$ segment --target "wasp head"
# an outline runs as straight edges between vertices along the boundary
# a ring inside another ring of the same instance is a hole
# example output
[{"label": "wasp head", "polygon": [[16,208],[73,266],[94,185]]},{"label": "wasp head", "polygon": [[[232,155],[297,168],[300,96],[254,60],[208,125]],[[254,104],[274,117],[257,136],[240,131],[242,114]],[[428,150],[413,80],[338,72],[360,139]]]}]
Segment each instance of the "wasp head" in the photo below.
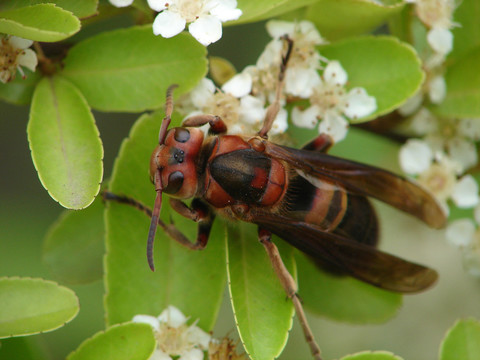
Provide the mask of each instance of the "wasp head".
[{"label": "wasp head", "polygon": [[196,168],[196,160],[200,151],[204,136],[202,131],[197,128],[189,128],[177,127],[167,131],[163,144],[158,145],[153,152],[150,161],[150,173],[151,179],[155,184],[155,176],[160,173],[161,179],[162,191],[175,197],[184,199],[193,197],[197,190],[198,178]]}]

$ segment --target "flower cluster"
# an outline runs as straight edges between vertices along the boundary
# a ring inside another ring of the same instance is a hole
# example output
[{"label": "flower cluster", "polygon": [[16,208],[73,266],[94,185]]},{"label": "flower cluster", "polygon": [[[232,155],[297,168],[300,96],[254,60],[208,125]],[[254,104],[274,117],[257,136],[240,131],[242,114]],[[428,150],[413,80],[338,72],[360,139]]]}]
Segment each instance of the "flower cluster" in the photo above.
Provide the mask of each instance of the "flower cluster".
[{"label": "flower cluster", "polygon": [[180,310],[173,306],[168,306],[157,318],[149,315],[136,315],[132,321],[150,324],[154,331],[157,342],[157,347],[149,360],[172,360],[172,356],[180,360],[204,360],[203,350],[208,350],[211,336],[195,325],[187,325],[187,318]]},{"label": "flower cluster", "polygon": [[[148,4],[151,9],[159,13],[156,17],[153,23],[153,31],[155,35],[160,35],[166,38],[172,37],[183,31],[188,23],[188,28],[193,37],[202,44],[206,46],[219,40],[222,35],[222,23],[224,22],[238,19],[242,15],[242,10],[238,9],[236,0],[172,0],[168,1],[162,0],[148,0]],[[109,0],[112,5],[119,7],[130,6],[134,0]]]},{"label": "flower cluster", "polygon": [[208,334],[194,324],[190,325],[186,324],[188,319],[179,309],[174,306],[168,306],[157,318],[149,315],[136,315],[132,320],[133,322],[149,324],[153,329],[157,343],[157,346],[149,360],[204,360],[204,351],[208,351],[208,358],[212,360],[220,360],[224,359],[239,360],[243,360],[247,359],[246,354],[238,354],[236,350],[236,346],[232,340],[227,337],[220,340],[213,338]]},{"label": "flower cluster", "polygon": [[33,41],[24,39],[14,36],[5,36],[0,38],[0,80],[2,83],[6,83],[15,79],[17,69],[25,79],[25,75],[22,68],[23,66],[34,72],[37,65],[37,57],[35,52],[29,48],[33,43]]},{"label": "flower cluster", "polygon": [[[269,106],[274,102],[277,95],[277,89],[281,88],[280,108],[274,120],[269,135],[274,136],[283,134],[288,128],[286,103],[298,100],[309,100],[310,105],[305,111],[295,106],[292,111],[292,121],[294,125],[306,128],[318,127],[319,132],[329,134],[335,142],[342,140],[346,135],[348,127],[348,119],[355,119],[369,115],[376,110],[376,99],[368,95],[365,89],[358,87],[346,91],[348,75],[337,60],[330,61],[319,54],[315,47],[325,42],[311,22],[303,21],[297,23],[273,20],[267,23],[267,30],[273,39],[267,45],[255,64],[247,67],[240,73],[234,76],[222,86],[221,90],[216,90],[212,80],[205,79],[185,98],[180,103],[180,107],[186,117],[202,113],[209,113],[221,116],[229,128],[229,133],[253,134],[261,128]],[[293,46],[285,73],[283,85],[279,83],[279,74],[286,45],[285,36],[292,40]],[[318,74],[323,68],[323,75]]]},{"label": "flower cluster", "polygon": [[[417,176],[417,180],[435,195],[447,212],[449,212],[448,201],[451,200],[458,208],[469,209],[476,208],[475,213],[480,214],[479,186],[474,177],[467,172],[479,162],[475,143],[480,139],[480,119],[462,118],[445,118],[436,116],[423,105],[426,99],[433,104],[440,104],[444,101],[448,90],[442,74],[446,55],[453,49],[453,34],[449,31],[454,25],[452,18],[455,7],[454,0],[412,0],[417,16],[427,29],[427,42],[431,49],[430,53],[422,54],[426,80],[419,92],[405,103],[399,110],[400,114],[409,118],[406,130],[420,138],[408,140],[402,147],[399,154],[400,164],[404,172]],[[451,222],[446,232],[447,241],[462,249],[467,269],[470,273],[480,276],[480,233],[471,219],[462,219]],[[480,215],[476,215],[477,223],[480,223]]]}]

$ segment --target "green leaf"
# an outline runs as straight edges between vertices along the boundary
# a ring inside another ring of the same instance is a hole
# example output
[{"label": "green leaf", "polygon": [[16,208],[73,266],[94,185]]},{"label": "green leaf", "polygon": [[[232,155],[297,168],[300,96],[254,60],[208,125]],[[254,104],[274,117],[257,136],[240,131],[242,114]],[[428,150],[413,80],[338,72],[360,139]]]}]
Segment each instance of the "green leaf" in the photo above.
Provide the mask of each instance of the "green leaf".
[{"label": "green leaf", "polygon": [[27,128],[29,142],[34,164],[38,172],[40,180],[51,196],[63,206],[67,208],[78,209],[84,208],[92,202],[99,190],[103,172],[102,160],[103,156],[103,150],[98,131],[88,105],[80,92],[68,81],[60,77],[42,79],[35,90],[32,102],[29,122]]},{"label": "green leaf", "polygon": [[[174,305],[193,321],[199,319],[199,326],[208,331],[213,328],[224,293],[226,280],[224,239],[225,230],[221,222],[216,221],[211,233],[209,242],[205,250],[195,251],[187,249],[168,237],[159,227],[155,243],[155,273],[149,269],[145,254],[150,219],[143,213],[135,208],[123,204],[109,203],[106,212],[106,239],[107,253],[105,261],[105,281],[107,293],[105,303],[107,322],[111,324],[131,320],[135,314],[149,314],[157,317],[168,305]],[[163,114],[156,113],[150,116],[142,116],[135,124],[128,139],[124,142],[115,164],[109,190],[118,194],[128,195],[149,206],[153,205],[155,194],[154,188],[149,179],[149,160],[152,152],[158,142],[158,133]],[[171,211],[168,200],[168,195],[164,195],[162,207],[162,219],[169,224],[171,215],[176,226],[191,239],[196,235],[196,224]]]},{"label": "green leaf", "polygon": [[34,5],[0,12],[0,32],[36,41],[51,42],[59,41],[68,38],[80,30],[80,20],[70,12],[58,7],[53,4],[38,4]]},{"label": "green leaf", "polygon": [[376,351],[372,352],[370,351],[364,351],[366,352],[362,352],[346,356],[341,358],[341,360],[402,360],[402,358],[393,354],[393,353],[388,352],[384,351]]},{"label": "green leaf", "polygon": [[128,323],[114,326],[106,330],[96,334],[82,343],[79,348],[70,354],[66,360],[148,360],[155,348],[156,342],[151,326],[147,324],[137,323]]},{"label": "green leaf", "polygon": [[6,84],[0,83],[0,98],[8,102],[18,105],[25,105],[30,103],[33,95],[34,90],[38,83],[42,79],[42,75],[38,72],[31,73],[29,69],[23,69],[26,75],[26,80],[17,74],[16,78],[12,81]]},{"label": "green leaf", "polygon": [[78,299],[72,290],[61,286],[53,282],[40,279],[20,278],[5,278],[0,278],[0,318],[0,338],[15,336],[21,336],[54,330],[62,326],[74,318],[79,310]]},{"label": "green leaf", "polygon": [[448,68],[445,77],[447,88],[447,93],[443,102],[437,106],[432,106],[432,110],[439,116],[458,118],[480,117],[480,73],[476,70],[480,60],[480,46],[463,58],[457,61],[452,67]]},{"label": "green leaf", "polygon": [[17,337],[6,339],[1,339],[0,354],[0,359],[10,359],[33,360],[51,360],[51,356],[47,352],[45,345],[40,337],[30,336],[24,337]]},{"label": "green leaf", "polygon": [[43,250],[43,260],[50,268],[56,279],[67,284],[85,284],[101,279],[103,274],[104,236],[104,223],[103,218],[104,206],[101,199],[97,199],[91,206],[84,210],[80,211],[65,211],[55,224],[50,229],[45,240]]},{"label": "green leaf", "polygon": [[462,58],[476,48],[480,47],[480,23],[478,20],[480,16],[480,3],[477,1],[462,1],[457,4],[458,6],[453,15],[453,22],[456,24],[461,24],[461,26],[456,26],[451,29],[454,38],[454,42],[452,51],[448,56],[448,61],[456,61]]},{"label": "green leaf", "polygon": [[377,102],[377,109],[373,114],[361,119],[352,120],[353,123],[363,122],[390,112],[399,106],[415,93],[419,89],[424,77],[420,61],[412,47],[392,37],[383,36],[377,37],[368,36],[344,41],[320,47],[320,54],[331,60],[339,60],[348,75],[348,88],[359,87],[365,88],[369,95],[374,96]]},{"label": "green leaf", "polygon": [[[286,343],[289,331],[292,325],[293,304],[288,298],[275,273],[265,250],[259,242],[256,228],[253,224],[239,223],[228,227],[228,270],[231,299],[235,317],[240,336],[245,348],[251,359],[258,360],[275,359],[282,351]],[[277,238],[273,238],[282,255],[282,259],[292,275],[295,277],[295,266],[293,256],[293,248]]]},{"label": "green leaf", "polygon": [[0,11],[5,10],[16,9],[24,7],[33,5],[49,3],[53,3],[59,7],[65,10],[72,12],[75,16],[79,18],[83,18],[95,15],[97,12],[98,0],[84,0],[80,1],[76,0],[17,0],[13,1],[10,1],[0,4]]},{"label": "green leaf", "polygon": [[185,32],[172,39],[167,39],[153,35],[151,25],[139,27],[134,27],[103,33],[81,42],[71,49],[65,60],[65,65],[62,74],[74,83],[83,93],[92,107],[104,111],[123,111],[138,112],[163,106],[166,89],[172,84],[180,84],[177,94],[191,90],[207,72],[206,49]]},{"label": "green leaf", "polygon": [[355,35],[369,32],[388,20],[392,16],[400,12],[404,6],[404,2],[398,1],[393,1],[393,4],[386,4],[369,0],[321,0],[305,9],[304,18],[312,22],[316,25],[322,36],[330,40],[336,40]]},{"label": "green leaf", "polygon": [[237,0],[238,8],[242,10],[242,15],[238,20],[226,23],[227,24],[235,24],[251,22],[262,20],[280,15],[291,11],[314,3],[319,0],[299,0],[295,1],[283,0]]},{"label": "green leaf", "polygon": [[353,323],[378,323],[383,322],[392,317],[395,316],[402,304],[402,296],[388,291],[377,288],[347,276],[343,277],[331,275],[318,269],[313,262],[307,259],[303,254],[296,253],[296,262],[298,267],[299,287],[299,293],[306,307],[311,311],[317,314],[326,316],[335,320]]},{"label": "green leaf", "polygon": [[475,360],[480,358],[480,323],[474,319],[464,319],[456,322],[456,323],[448,332],[441,345],[440,352],[440,360],[454,360],[458,359],[465,360]]}]

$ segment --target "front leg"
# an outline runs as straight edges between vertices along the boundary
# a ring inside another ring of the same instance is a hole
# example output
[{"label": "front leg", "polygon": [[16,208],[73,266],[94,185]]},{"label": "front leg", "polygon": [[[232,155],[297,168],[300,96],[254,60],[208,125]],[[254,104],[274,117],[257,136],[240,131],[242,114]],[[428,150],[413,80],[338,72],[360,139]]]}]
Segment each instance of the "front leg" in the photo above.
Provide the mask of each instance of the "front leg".
[{"label": "front leg", "polygon": [[221,134],[227,132],[227,127],[224,121],[218,116],[214,115],[203,114],[201,115],[191,116],[183,121],[182,126],[187,127],[199,127],[204,125],[208,123],[210,126],[210,131],[215,134]]},{"label": "front leg", "polygon": [[[188,209],[190,214],[198,214],[196,215],[191,215],[186,217],[198,222],[199,223],[198,227],[197,238],[193,244],[174,224],[167,224],[159,218],[158,220],[158,224],[167,234],[171,238],[186,247],[192,250],[203,250],[207,244],[210,232],[214,219],[214,215],[209,208],[198,199],[194,199],[192,202],[192,209],[182,202],[177,200],[171,201],[173,209],[185,217],[186,212],[187,211],[181,209],[182,206],[178,205],[178,202],[182,204],[184,209]],[[118,195],[104,190],[103,195],[103,199],[107,201],[114,201],[132,206],[145,213],[150,219],[152,216],[152,210],[135,199],[126,196]]]},{"label": "front leg", "polygon": [[294,279],[284,264],[277,247],[271,240],[271,232],[267,230],[259,228],[258,233],[259,240],[264,247],[270,259],[273,268],[279,280],[287,295],[292,301],[307,342],[310,346],[311,352],[315,360],[322,360],[320,348],[316,342],[307,320],[300,300],[297,293],[297,285]]}]

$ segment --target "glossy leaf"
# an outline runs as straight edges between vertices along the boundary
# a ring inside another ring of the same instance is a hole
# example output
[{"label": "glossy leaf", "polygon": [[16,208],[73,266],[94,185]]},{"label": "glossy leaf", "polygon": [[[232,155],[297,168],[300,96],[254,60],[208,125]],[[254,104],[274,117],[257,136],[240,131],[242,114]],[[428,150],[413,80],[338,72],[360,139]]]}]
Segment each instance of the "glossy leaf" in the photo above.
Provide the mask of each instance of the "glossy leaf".
[{"label": "glossy leaf", "polygon": [[445,77],[447,88],[447,94],[445,100],[439,105],[431,108],[439,116],[459,118],[475,117],[480,117],[480,73],[475,69],[480,61],[480,48],[476,48],[475,50],[470,52],[467,56],[459,60],[451,67],[446,72]]},{"label": "glossy leaf", "polygon": [[277,16],[314,3],[319,0],[299,0],[295,1],[281,0],[237,0],[238,5],[237,7],[243,11],[242,16],[237,20],[232,22],[228,22],[225,24],[233,24],[244,23],[262,20]]},{"label": "glossy leaf", "polygon": [[457,321],[455,325],[450,329],[442,343],[440,350],[440,360],[453,360],[457,359],[468,360],[480,359],[480,323],[474,319],[465,319]]},{"label": "glossy leaf", "polygon": [[376,2],[368,0],[320,0],[305,9],[304,16],[305,19],[313,22],[317,27],[323,37],[330,40],[336,40],[358,34],[369,32],[388,20],[391,16],[400,12],[404,5],[400,0],[392,3]]},{"label": "glossy leaf", "polygon": [[82,94],[68,81],[60,77],[45,78],[38,84],[33,97],[27,132],[33,161],[39,175],[40,180],[51,196],[63,206],[67,208],[76,209],[84,208],[90,204],[99,191],[103,173],[103,147],[91,112]]},{"label": "glossy leaf", "polygon": [[[286,343],[289,331],[292,325],[293,304],[287,297],[273,269],[269,259],[263,247],[259,242],[256,228],[253,224],[238,223],[228,229],[228,265],[229,285],[232,304],[237,325],[242,342],[251,359],[258,360],[264,360],[276,358],[282,351]],[[291,274],[295,277],[296,273],[293,257],[293,248],[277,238],[273,238],[280,251],[284,262]]]},{"label": "glossy leaf", "polygon": [[14,80],[6,84],[0,83],[0,98],[8,102],[18,105],[24,105],[29,104],[32,98],[35,88],[38,83],[42,78],[41,74],[38,72],[33,73],[28,70],[24,70],[27,79],[23,79],[18,72]]},{"label": "glossy leaf", "polygon": [[339,60],[348,75],[348,88],[359,87],[365,88],[369,95],[374,96],[377,102],[377,109],[373,114],[361,119],[354,120],[351,122],[361,122],[369,120],[390,112],[399,106],[415,93],[419,89],[424,77],[420,62],[414,50],[409,45],[400,42],[394,38],[385,36],[375,37],[370,36],[343,41],[321,47],[319,52],[330,60]]},{"label": "glossy leaf", "polygon": [[137,323],[127,323],[113,326],[106,330],[95,334],[92,338],[88,339],[81,344],[78,349],[71,353],[66,360],[148,360],[155,348],[156,343],[151,326],[147,324]]},{"label": "glossy leaf", "polygon": [[80,21],[72,13],[54,5],[55,4],[39,4],[8,10],[0,11],[0,32],[21,37],[27,39],[46,42],[53,42],[62,40],[71,36],[80,30]]},{"label": "glossy leaf", "polygon": [[72,12],[75,16],[79,18],[83,18],[94,15],[96,13],[99,0],[84,0],[80,1],[76,0],[16,0],[14,1],[3,2],[0,6],[0,11],[20,8],[32,5],[42,4],[49,3],[53,3],[59,7],[65,10]]},{"label": "glossy leaf", "polygon": [[[106,239],[107,253],[105,261],[106,307],[107,323],[112,324],[127,321],[137,314],[149,314],[157,317],[168,305],[174,305],[193,321],[199,319],[198,325],[208,332],[213,328],[223,296],[226,281],[224,239],[226,233],[220,221],[216,221],[207,247],[201,251],[193,251],[185,248],[166,236],[162,229],[158,228],[155,246],[155,273],[148,268],[146,256],[146,244],[150,220],[145,214],[133,207],[116,203],[109,203],[106,212]],[[130,196],[149,206],[153,205],[155,194],[154,188],[149,179],[149,161],[151,153],[158,142],[158,132],[163,114],[141,117],[134,126],[129,137],[123,144],[114,168],[109,190],[115,193]],[[192,240],[196,234],[196,223],[171,213],[167,195],[164,195],[162,207],[162,219],[168,223],[172,215],[176,226]]]},{"label": "glossy leaf", "polygon": [[74,292],[51,281],[47,281],[42,279],[20,278],[0,278],[0,318],[0,338],[28,335],[54,330],[62,326],[74,318],[79,310],[78,300]]},{"label": "glossy leaf", "polygon": [[302,254],[296,252],[296,260],[298,268],[299,293],[307,309],[315,313],[335,320],[353,323],[378,323],[383,322],[392,317],[395,316],[402,304],[402,296],[388,291],[377,288],[350,277],[341,277],[330,275],[316,268],[313,262],[309,260]]},{"label": "glossy leaf", "polygon": [[361,352],[356,354],[348,355],[344,357],[341,358],[341,360],[402,360],[402,358],[393,354],[393,353],[388,352],[384,351],[373,351],[375,352],[368,351],[364,351],[366,352]]},{"label": "glossy leaf", "polygon": [[103,219],[104,205],[101,199],[97,199],[91,206],[81,211],[65,211],[55,224],[53,224],[48,233],[45,240],[43,250],[43,260],[49,267],[56,279],[67,284],[85,284],[101,279],[103,274],[104,238],[104,223]]},{"label": "glossy leaf", "polygon": [[65,60],[65,65],[62,74],[75,84],[82,92],[92,107],[104,111],[124,111],[137,112],[163,106],[166,89],[173,84],[180,84],[177,94],[191,90],[207,72],[206,48],[201,45],[187,33],[183,33],[172,39],[167,39],[153,35],[151,25],[135,27],[102,33],[79,43],[70,50]]}]

